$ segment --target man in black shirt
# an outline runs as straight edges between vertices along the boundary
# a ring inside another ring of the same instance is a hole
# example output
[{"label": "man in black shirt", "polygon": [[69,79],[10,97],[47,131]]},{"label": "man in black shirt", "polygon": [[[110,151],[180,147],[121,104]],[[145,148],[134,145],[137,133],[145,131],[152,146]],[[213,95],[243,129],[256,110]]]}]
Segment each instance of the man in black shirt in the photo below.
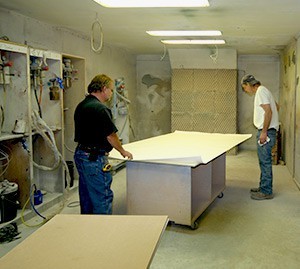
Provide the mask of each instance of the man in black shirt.
[{"label": "man in black shirt", "polygon": [[88,87],[88,94],[85,99],[79,103],[75,111],[74,117],[75,127],[75,141],[78,145],[75,151],[74,158],[79,175],[79,191],[81,214],[112,214],[112,209],[113,193],[111,189],[112,177],[109,167],[108,158],[108,153],[114,148],[119,151],[124,158],[132,159],[132,154],[124,149],[116,133],[118,131],[112,120],[112,114],[110,110],[104,103],[111,98],[114,85],[113,80],[104,74],[101,74],[94,77]]}]

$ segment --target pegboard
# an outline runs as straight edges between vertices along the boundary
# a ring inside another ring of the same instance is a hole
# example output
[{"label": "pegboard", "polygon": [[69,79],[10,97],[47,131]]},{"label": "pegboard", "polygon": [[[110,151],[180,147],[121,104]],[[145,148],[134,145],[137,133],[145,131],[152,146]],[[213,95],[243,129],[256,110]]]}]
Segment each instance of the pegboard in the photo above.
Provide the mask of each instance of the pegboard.
[{"label": "pegboard", "polygon": [[237,133],[237,70],[219,69],[172,69],[172,86],[171,109],[171,128],[172,132],[176,130],[216,133]]}]

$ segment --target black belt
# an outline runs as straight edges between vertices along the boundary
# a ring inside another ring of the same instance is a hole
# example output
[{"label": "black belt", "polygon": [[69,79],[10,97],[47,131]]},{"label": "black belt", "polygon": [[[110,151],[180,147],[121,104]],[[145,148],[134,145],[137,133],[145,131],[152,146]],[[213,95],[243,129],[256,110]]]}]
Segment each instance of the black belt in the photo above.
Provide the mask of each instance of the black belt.
[{"label": "black belt", "polygon": [[[274,130],[277,131],[275,128],[269,128],[268,131]],[[262,129],[258,129],[258,131],[262,131]]]},{"label": "black belt", "polygon": [[79,144],[78,143],[77,148],[84,151],[88,153],[97,153],[97,155],[108,155],[105,150],[104,150],[100,148],[95,146],[95,147],[83,145],[84,144]]}]

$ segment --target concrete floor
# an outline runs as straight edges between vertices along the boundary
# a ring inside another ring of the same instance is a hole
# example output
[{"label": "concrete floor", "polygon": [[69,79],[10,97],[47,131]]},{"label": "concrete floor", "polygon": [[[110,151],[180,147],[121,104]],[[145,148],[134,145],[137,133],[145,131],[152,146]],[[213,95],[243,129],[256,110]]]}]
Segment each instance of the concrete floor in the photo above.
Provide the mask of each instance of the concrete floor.
[{"label": "concrete floor", "polygon": [[[170,223],[165,231],[151,265],[151,269],[183,268],[188,269],[231,268],[260,268],[265,269],[272,268],[300,268],[300,193],[289,173],[286,166],[273,165],[274,181],[274,192],[275,196],[274,200],[256,201],[250,199],[249,189],[258,185],[259,172],[256,152],[244,151],[235,156],[227,156],[226,173],[226,188],[222,199],[217,198],[199,218],[199,227],[196,231],[187,227]],[[114,208],[114,214],[126,214],[126,172],[123,168],[115,175],[112,187],[115,193]],[[29,228],[21,224],[19,228],[22,238],[13,242],[0,245],[0,257],[2,256],[36,230],[38,228]],[[79,214],[79,209],[77,205],[78,195],[76,191],[65,203],[61,213],[68,214]],[[44,212],[45,216],[52,215],[60,211],[60,204]],[[37,223],[42,219],[34,218],[30,223]]]}]

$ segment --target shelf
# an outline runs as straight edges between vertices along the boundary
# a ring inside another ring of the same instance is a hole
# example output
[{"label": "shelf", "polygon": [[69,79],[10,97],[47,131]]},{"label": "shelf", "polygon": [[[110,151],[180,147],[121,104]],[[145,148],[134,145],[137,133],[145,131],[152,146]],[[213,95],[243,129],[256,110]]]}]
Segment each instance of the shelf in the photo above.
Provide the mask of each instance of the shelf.
[{"label": "shelf", "polygon": [[[0,114],[1,125],[0,144],[7,149],[9,157],[6,168],[0,180],[7,179],[18,184],[18,198],[21,208],[25,205],[30,193],[30,189],[33,184],[38,188],[47,192],[45,199],[56,201],[65,195],[65,169],[61,158],[68,160],[68,156],[72,161],[73,157],[71,153],[66,156],[65,149],[65,140],[69,144],[73,143],[73,115],[76,105],[85,97],[85,59],[72,55],[66,55],[53,51],[33,48],[26,45],[13,43],[0,40],[0,50],[5,57],[5,63],[0,58],[0,63],[6,67],[0,70],[0,103],[1,107]],[[38,111],[46,125],[43,131],[49,128],[54,134],[50,145],[49,141],[50,135],[45,136],[37,132],[39,126],[34,126],[35,121],[32,117],[33,111]],[[16,123],[22,120],[25,125],[25,129],[16,129]],[[67,57],[72,66],[67,66],[63,61]],[[24,131],[25,133],[13,134],[11,130]],[[69,111],[64,111],[63,107],[68,107]],[[67,84],[64,78],[70,78]],[[28,215],[32,216],[30,209]],[[2,166],[0,172],[4,170]]]},{"label": "shelf", "polygon": [[6,133],[2,132],[0,137],[0,141],[12,140],[14,139],[21,138],[25,136],[25,134],[14,134]]},{"label": "shelf", "polygon": [[[50,129],[53,133],[58,132],[62,130],[62,128],[58,127],[49,127]],[[39,134],[37,131],[32,131],[32,135],[35,135]]]},{"label": "shelf", "polygon": [[28,51],[28,47],[24,45],[20,44],[18,44],[8,41],[1,40],[1,50],[5,50],[7,51],[21,53],[26,54]]}]

